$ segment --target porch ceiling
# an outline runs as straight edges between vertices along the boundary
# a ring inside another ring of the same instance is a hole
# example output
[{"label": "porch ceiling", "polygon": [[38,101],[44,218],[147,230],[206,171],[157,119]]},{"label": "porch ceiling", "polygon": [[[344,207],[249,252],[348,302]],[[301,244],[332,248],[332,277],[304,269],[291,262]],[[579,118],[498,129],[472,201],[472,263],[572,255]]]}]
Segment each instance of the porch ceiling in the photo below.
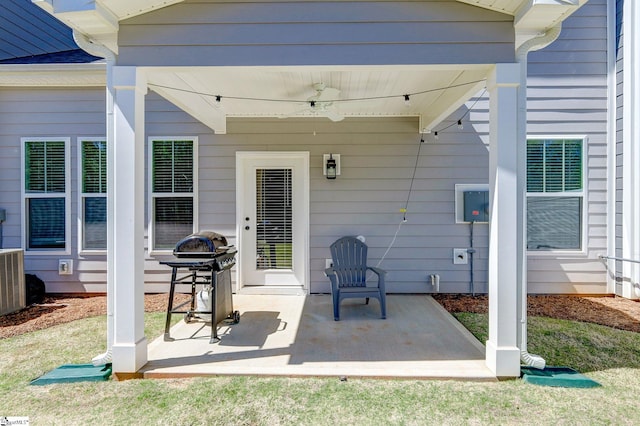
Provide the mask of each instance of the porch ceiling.
[{"label": "porch ceiling", "polygon": [[[325,111],[310,108],[309,99],[317,93],[313,84],[322,83],[327,87],[338,89],[339,94],[318,103],[321,108],[330,104],[328,110],[345,118],[360,117],[416,116],[420,118],[420,130],[430,130],[477,92],[485,85],[485,78],[490,69],[489,65],[467,66],[294,67],[283,68],[277,67],[152,68],[146,70],[149,89],[159,94],[219,133],[226,133],[226,117],[316,117],[329,120]],[[409,105],[405,101],[405,94],[409,94]],[[220,102],[215,101],[219,94]]]}]

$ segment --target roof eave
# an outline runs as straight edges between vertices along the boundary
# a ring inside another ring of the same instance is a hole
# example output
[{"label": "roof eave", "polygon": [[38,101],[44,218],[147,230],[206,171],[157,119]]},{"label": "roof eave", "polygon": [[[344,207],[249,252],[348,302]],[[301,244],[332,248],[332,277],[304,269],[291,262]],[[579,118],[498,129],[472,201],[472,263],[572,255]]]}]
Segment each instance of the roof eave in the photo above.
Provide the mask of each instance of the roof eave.
[{"label": "roof eave", "polygon": [[0,87],[106,87],[106,65],[104,61],[82,64],[75,63],[69,64],[6,64],[0,65]]},{"label": "roof eave", "polygon": [[589,0],[527,0],[519,7],[514,16],[514,26],[516,34],[516,50],[526,41],[543,33],[559,25]]}]

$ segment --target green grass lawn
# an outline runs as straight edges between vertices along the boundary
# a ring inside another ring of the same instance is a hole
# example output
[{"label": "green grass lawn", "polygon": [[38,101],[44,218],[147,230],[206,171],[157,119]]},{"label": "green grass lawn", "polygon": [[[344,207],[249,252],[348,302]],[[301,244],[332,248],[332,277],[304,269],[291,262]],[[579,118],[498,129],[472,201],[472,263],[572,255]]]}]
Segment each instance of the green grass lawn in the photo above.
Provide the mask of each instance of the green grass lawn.
[{"label": "green grass lawn", "polygon": [[[640,393],[640,334],[590,324],[533,317],[529,318],[529,351],[544,356],[549,365],[572,367],[601,383],[603,387],[591,389],[554,388],[531,385],[519,380],[490,383],[480,382],[393,380],[349,380],[306,378],[219,377],[182,379],[113,381],[30,386],[29,382],[61,364],[90,362],[92,357],[104,351],[106,329],[104,317],[95,317],[0,341],[0,416],[29,416],[32,425],[68,424],[87,425],[118,424],[223,425],[371,425],[550,424],[588,425],[611,424],[619,425],[640,423],[637,398]],[[486,340],[487,316],[478,314],[457,314],[458,319],[482,341]],[[146,314],[146,336],[159,336],[163,331],[164,313]]]}]

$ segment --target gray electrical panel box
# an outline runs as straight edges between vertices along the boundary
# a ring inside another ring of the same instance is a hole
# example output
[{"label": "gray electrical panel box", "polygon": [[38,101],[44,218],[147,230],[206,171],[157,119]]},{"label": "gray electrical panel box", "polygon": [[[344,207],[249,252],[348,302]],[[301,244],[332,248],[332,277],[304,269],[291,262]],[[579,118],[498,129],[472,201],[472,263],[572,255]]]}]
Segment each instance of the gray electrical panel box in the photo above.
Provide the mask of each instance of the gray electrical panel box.
[{"label": "gray electrical panel box", "polygon": [[489,214],[489,191],[464,191],[464,222],[488,222]]}]

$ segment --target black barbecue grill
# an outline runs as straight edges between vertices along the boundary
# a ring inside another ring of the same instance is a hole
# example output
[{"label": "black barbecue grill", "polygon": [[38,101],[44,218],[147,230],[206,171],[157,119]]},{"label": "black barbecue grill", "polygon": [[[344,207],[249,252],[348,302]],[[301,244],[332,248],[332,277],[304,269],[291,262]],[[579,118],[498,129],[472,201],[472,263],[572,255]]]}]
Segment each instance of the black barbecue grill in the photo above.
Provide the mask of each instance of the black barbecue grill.
[{"label": "black barbecue grill", "polygon": [[[172,268],[172,274],[164,337],[164,341],[171,341],[170,332],[171,314],[185,314],[185,321],[190,322],[201,316],[211,318],[211,334],[210,343],[218,342],[217,325],[223,321],[238,323],[240,316],[239,312],[233,310],[231,281],[230,269],[235,265],[235,255],[237,251],[234,246],[228,245],[226,239],[223,235],[209,231],[202,231],[188,236],[178,242],[173,251],[174,259],[159,262]],[[176,284],[186,284],[191,286],[191,299],[177,307],[173,307]],[[199,284],[208,290],[208,299],[211,306],[210,310],[196,310],[196,291]],[[190,309],[183,309],[188,304]]]}]

